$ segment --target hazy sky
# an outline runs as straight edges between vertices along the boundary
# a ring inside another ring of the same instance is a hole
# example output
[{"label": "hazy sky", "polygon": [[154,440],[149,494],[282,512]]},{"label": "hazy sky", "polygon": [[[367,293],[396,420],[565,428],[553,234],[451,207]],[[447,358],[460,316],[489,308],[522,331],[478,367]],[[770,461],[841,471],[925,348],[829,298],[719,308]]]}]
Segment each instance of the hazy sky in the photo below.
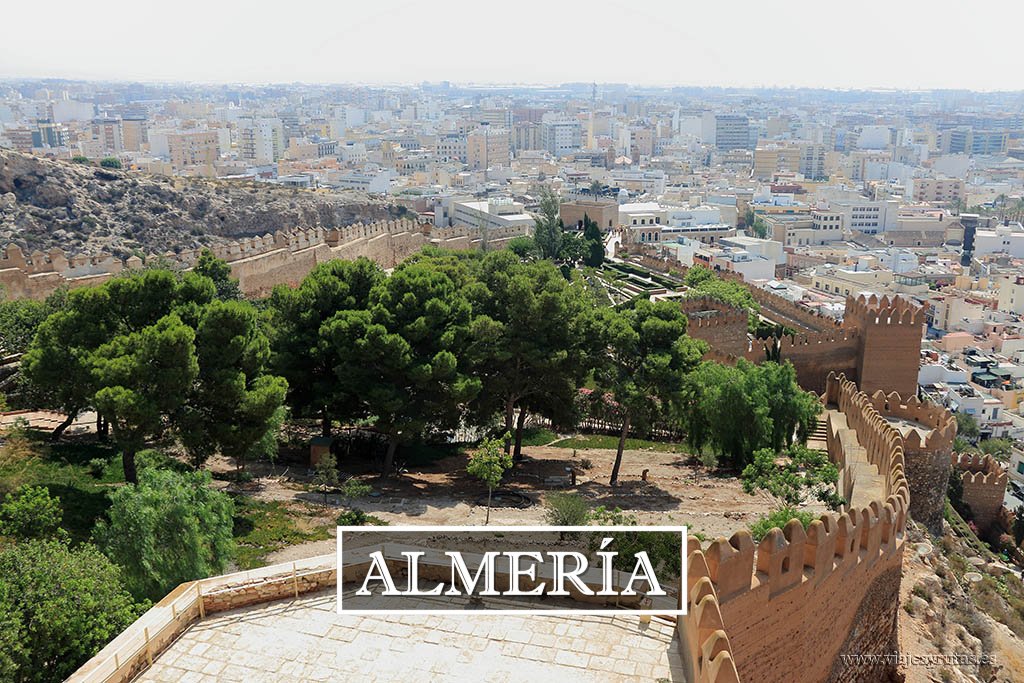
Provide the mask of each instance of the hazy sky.
[{"label": "hazy sky", "polygon": [[1015,34],[1024,20],[1024,2],[944,0],[780,0],[775,2],[742,0],[607,1],[513,0],[494,2],[459,0],[268,1],[176,0],[54,0],[40,4],[31,1],[7,2],[0,17],[0,77],[47,77],[158,81],[247,82],[413,83],[421,81],[552,83],[572,81],[680,85],[1024,89],[1024,52]]}]

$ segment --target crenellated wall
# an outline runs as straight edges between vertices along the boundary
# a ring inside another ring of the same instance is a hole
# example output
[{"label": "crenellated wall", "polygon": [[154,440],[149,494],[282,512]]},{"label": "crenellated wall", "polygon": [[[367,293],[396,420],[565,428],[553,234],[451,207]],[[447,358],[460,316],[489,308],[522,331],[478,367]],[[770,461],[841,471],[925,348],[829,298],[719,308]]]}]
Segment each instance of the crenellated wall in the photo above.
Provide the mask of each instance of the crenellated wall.
[{"label": "crenellated wall", "polygon": [[694,297],[681,300],[682,311],[688,316],[687,334],[691,337],[706,341],[711,348],[721,353],[737,356],[742,356],[746,351],[748,345],[746,339],[748,327],[748,316],[745,312],[727,305],[715,299],[707,297]]},{"label": "crenellated wall", "polygon": [[[693,612],[699,601],[713,595],[722,622],[719,629],[712,609],[702,652],[729,652],[741,680],[771,683],[881,681],[893,673],[894,662],[849,662],[841,655],[897,652],[897,616],[903,537],[911,494],[904,471],[903,447],[901,434],[876,411],[869,398],[851,382],[833,373],[828,378],[823,398],[826,404],[837,406],[837,424],[829,424],[829,450],[855,500],[876,491],[878,495],[864,505],[852,505],[839,514],[824,514],[806,529],[794,519],[782,529],[774,529],[756,546],[748,530],[740,530],[729,539],[719,538],[702,550],[698,546],[690,551],[691,585],[690,608]],[[853,430],[857,439],[837,438],[843,430]],[[707,656],[703,663],[709,667],[714,660]]]},{"label": "crenellated wall", "polygon": [[752,296],[764,310],[765,316],[803,332],[824,332],[840,328],[840,323],[836,319],[811,311],[759,287],[748,287]]},{"label": "crenellated wall", "polygon": [[861,341],[858,353],[858,384],[864,392],[872,393],[877,390],[896,391],[905,396],[916,395],[921,342],[927,309],[916,305],[901,297],[878,297],[873,294],[869,297],[847,297],[843,326],[860,329]]},{"label": "crenellated wall", "polygon": [[[855,377],[858,370],[857,360],[860,341],[859,331],[855,329],[837,328],[819,332],[805,332],[794,335],[787,335],[780,339],[780,358],[792,362],[797,373],[797,381],[803,389],[817,393],[823,393],[828,373],[833,372]],[[749,361],[759,363],[766,360],[765,341],[753,339],[749,344],[748,348],[743,355]]]},{"label": "crenellated wall", "polygon": [[960,476],[963,484],[963,500],[970,508],[971,517],[981,534],[986,534],[992,526],[1000,522],[1000,516],[1008,480],[1008,472],[991,455],[969,454],[951,454],[948,459],[954,470],[954,476]]},{"label": "crenellated wall", "polygon": [[880,390],[873,393],[870,398],[875,409],[884,416],[912,422],[922,427],[907,428],[903,436],[905,466],[911,493],[910,513],[914,520],[922,524],[934,535],[941,535],[950,467],[950,456],[957,429],[955,417],[944,408],[935,404],[920,401],[915,394],[905,401],[895,392],[886,395]]},{"label": "crenellated wall", "polygon": [[[387,269],[393,267],[428,244],[454,249],[473,249],[483,245],[479,228],[454,228],[438,229],[410,220],[398,220],[366,224],[358,223],[338,229],[292,229],[215,246],[211,250],[217,257],[228,261],[244,295],[256,297],[266,295],[277,284],[296,284],[318,263],[336,258],[353,259],[364,255]],[[0,285],[8,298],[44,298],[62,285],[73,288],[99,284],[124,270],[142,267],[143,261],[135,256],[123,261],[110,256],[76,256],[68,258],[58,249],[48,253],[36,252],[27,259],[17,245],[9,245],[0,258]],[[187,250],[156,255],[173,268],[189,269],[197,262],[202,250]],[[524,234],[524,228],[487,229],[486,238],[489,245],[500,246],[515,237]]]},{"label": "crenellated wall", "polygon": [[[847,314],[841,324],[798,307],[790,302],[762,289],[749,287],[750,291],[761,304],[763,313],[772,320],[792,325],[796,318],[802,319],[796,334],[784,336],[780,341],[781,359],[793,362],[801,388],[818,393],[823,392],[829,373],[836,372],[856,380],[867,391],[896,391],[908,396],[916,393],[920,349],[925,309],[900,298],[847,297]],[[741,357],[755,363],[766,361],[766,341],[748,338],[745,326],[734,325],[710,330],[697,327],[691,331],[691,336],[706,340],[716,353],[704,357],[731,363]],[[682,301],[683,310],[707,310],[706,297],[697,297],[698,304],[691,304],[687,298]],[[786,310],[786,316],[772,315],[779,310]],[[729,309],[727,305],[719,303],[721,309]]]}]

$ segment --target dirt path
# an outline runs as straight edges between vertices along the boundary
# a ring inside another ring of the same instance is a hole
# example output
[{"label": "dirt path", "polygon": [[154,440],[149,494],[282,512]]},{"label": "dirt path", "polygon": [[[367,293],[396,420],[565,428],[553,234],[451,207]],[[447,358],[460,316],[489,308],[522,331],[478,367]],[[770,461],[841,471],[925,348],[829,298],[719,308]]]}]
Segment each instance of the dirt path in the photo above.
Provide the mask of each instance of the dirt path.
[{"label": "dirt path", "polygon": [[[513,470],[501,487],[528,496],[535,503],[528,508],[496,507],[491,510],[491,525],[532,525],[545,524],[544,497],[554,491],[576,492],[586,498],[591,507],[620,508],[645,525],[685,525],[709,538],[726,536],[748,526],[767,512],[774,503],[765,494],[747,495],[736,477],[712,475],[704,467],[687,464],[682,455],[649,450],[628,450],[624,455],[619,486],[613,489],[607,485],[615,453],[612,449],[580,449],[575,452],[571,449],[542,446],[524,448],[527,459]],[[356,476],[373,486],[375,495],[358,501],[357,507],[394,525],[483,525],[486,509],[478,500],[485,492],[480,483],[465,474],[465,456],[452,456],[383,483],[370,472],[355,472]],[[308,477],[292,468],[287,477],[263,477],[263,489],[253,494],[261,500],[322,502],[322,495],[307,492]],[[268,562],[284,562],[334,551],[333,540],[312,542],[285,548],[268,556]],[[547,478],[565,476],[567,466],[577,473],[576,486],[544,485]],[[337,495],[329,497],[333,505],[325,510],[325,516],[335,515],[342,509]]]}]

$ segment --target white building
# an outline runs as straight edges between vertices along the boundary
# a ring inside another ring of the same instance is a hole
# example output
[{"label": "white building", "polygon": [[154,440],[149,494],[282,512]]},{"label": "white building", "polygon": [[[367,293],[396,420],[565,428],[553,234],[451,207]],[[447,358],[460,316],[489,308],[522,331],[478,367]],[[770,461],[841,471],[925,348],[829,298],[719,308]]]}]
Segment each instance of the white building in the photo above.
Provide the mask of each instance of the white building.
[{"label": "white building", "polygon": [[491,198],[485,201],[461,200],[454,200],[450,202],[450,225],[455,226],[495,228],[524,227],[529,231],[535,224],[535,218],[524,211],[524,205],[516,202],[510,198]]},{"label": "white building", "polygon": [[786,255],[782,243],[771,240],[745,236],[721,237],[718,242],[719,246],[736,250],[749,252],[750,254],[768,259],[775,265],[780,265],[786,263]]},{"label": "white building", "polygon": [[899,204],[898,200],[888,200],[874,201],[866,200],[835,200],[830,202],[830,208],[842,215],[842,230],[875,234],[896,228],[898,224],[898,214]]},{"label": "white building", "polygon": [[1000,281],[998,287],[998,309],[1003,312],[1010,312],[1018,314],[1024,314],[1024,276],[1008,277]]},{"label": "white building", "polygon": [[993,230],[978,229],[975,234],[974,255],[978,257],[990,254],[1002,253],[1017,258],[1024,257],[1024,227],[1019,223],[997,227]]},{"label": "white building", "polygon": [[698,225],[706,225],[723,223],[721,211],[718,207],[703,205],[696,207],[685,207],[665,206],[666,223],[670,226],[687,227]]},{"label": "white building", "polygon": [[239,131],[239,149],[240,157],[257,165],[267,165],[279,160],[285,149],[285,143],[282,123],[280,119],[274,118],[255,118],[241,120]]},{"label": "white building", "polygon": [[358,190],[375,194],[388,194],[392,181],[399,176],[395,171],[388,169],[376,171],[352,171],[338,176],[331,181],[337,188]]},{"label": "white building", "polygon": [[541,120],[540,139],[541,147],[556,157],[562,157],[580,150],[582,146],[582,126],[579,120],[552,113],[546,113]]}]

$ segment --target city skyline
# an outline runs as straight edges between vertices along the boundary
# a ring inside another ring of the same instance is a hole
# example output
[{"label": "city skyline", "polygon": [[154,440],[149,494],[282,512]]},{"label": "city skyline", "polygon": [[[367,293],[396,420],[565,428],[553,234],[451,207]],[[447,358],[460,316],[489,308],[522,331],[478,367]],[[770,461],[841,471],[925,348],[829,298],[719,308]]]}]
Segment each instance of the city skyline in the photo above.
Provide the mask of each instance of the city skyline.
[{"label": "city skyline", "polygon": [[[501,14],[461,0],[431,6],[404,1],[349,7],[313,4],[310,13],[271,21],[257,8],[237,3],[206,5],[187,0],[156,20],[120,0],[113,1],[98,12],[80,4],[57,2],[52,9],[64,19],[49,26],[43,43],[34,31],[11,31],[0,46],[0,79],[49,78],[150,82],[364,84],[407,85],[425,81],[482,84],[551,85],[572,82],[624,83],[658,87],[790,88],[1009,91],[1024,90],[1024,74],[1018,70],[1011,41],[966,39],[950,34],[950,18],[963,8],[950,2],[930,3],[925,11],[916,3],[893,5],[872,1],[844,14],[804,0],[786,5],[786,12],[766,12],[764,6],[745,2],[728,13],[711,6],[681,8],[663,2],[593,2],[586,10],[528,0]],[[992,1],[985,6],[1011,24],[1024,17],[1021,6]],[[33,24],[32,7],[17,4],[6,11],[11,26]],[[93,50],[83,43],[83,35],[99,43]],[[624,32],[621,19],[632,20]],[[757,21],[737,21],[745,15]]]}]

